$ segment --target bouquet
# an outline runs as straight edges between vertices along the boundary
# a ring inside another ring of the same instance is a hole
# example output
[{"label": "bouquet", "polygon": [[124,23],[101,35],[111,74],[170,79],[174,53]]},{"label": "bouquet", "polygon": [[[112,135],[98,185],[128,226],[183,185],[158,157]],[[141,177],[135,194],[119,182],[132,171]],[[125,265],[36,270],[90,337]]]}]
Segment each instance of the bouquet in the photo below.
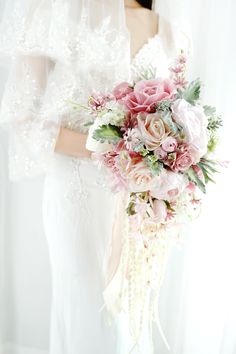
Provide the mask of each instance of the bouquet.
[{"label": "bouquet", "polygon": [[127,232],[124,236],[125,251],[123,257],[124,264],[128,267],[130,324],[133,336],[137,343],[142,329],[143,311],[148,291],[152,290],[152,305],[150,305],[150,318],[158,321],[158,316],[155,309],[166,264],[168,259],[170,238],[178,240],[180,227],[187,219],[198,213],[201,199],[206,190],[207,182],[214,182],[213,176],[217,171],[217,163],[212,157],[218,141],[217,131],[221,125],[221,118],[217,116],[215,109],[209,106],[203,106],[200,102],[201,81],[198,79],[188,83],[186,79],[186,57],[182,52],[170,68],[170,76],[166,78],[152,78],[152,70],[146,70],[139,81],[131,84],[126,82],[118,84],[111,92],[105,94],[99,93],[92,94],[85,109],[90,112],[91,122],[87,144],[87,148],[95,152],[95,158],[108,170],[111,186],[114,191],[126,191],[127,197],[126,211],[128,222]]},{"label": "bouquet", "polygon": [[[95,151],[97,159],[110,171],[112,188],[117,191],[126,190],[129,194],[129,202],[127,206],[127,213],[133,226],[130,230],[130,235],[138,239],[147,240],[155,236],[158,231],[176,223],[187,216],[191,216],[199,204],[202,193],[206,193],[206,186],[208,182],[213,182],[213,176],[217,171],[216,167],[217,162],[212,159],[212,154],[217,144],[217,130],[221,125],[221,120],[216,114],[215,109],[209,106],[203,106],[199,103],[201,84],[199,79],[188,84],[185,78],[186,66],[186,58],[182,53],[170,69],[170,78],[163,78],[144,79],[132,84],[122,83],[115,87],[111,93],[105,95],[99,94],[92,95],[89,100],[89,108],[94,119],[87,144],[88,149]],[[150,73],[145,74],[150,77]]]}]

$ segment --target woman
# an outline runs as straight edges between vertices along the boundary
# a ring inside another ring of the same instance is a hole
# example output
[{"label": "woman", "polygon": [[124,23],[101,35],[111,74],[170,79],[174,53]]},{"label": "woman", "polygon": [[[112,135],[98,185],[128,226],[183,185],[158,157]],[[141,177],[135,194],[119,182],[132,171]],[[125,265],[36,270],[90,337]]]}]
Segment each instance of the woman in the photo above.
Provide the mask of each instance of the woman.
[{"label": "woman", "polygon": [[[117,198],[104,185],[105,174],[98,169],[91,159],[91,152],[87,150],[86,145],[89,119],[84,112],[74,112],[72,105],[68,101],[86,102],[92,91],[109,91],[116,83],[138,77],[143,67],[155,67],[157,76],[168,75],[168,68],[171,61],[181,48],[185,49],[184,37],[178,42],[173,26],[152,11],[152,1],[125,0],[125,8],[123,0],[95,0],[88,2],[76,0],[45,0],[38,2],[31,0],[27,5],[28,10],[24,21],[22,21],[22,6],[16,7],[12,20],[8,18],[3,25],[5,30],[0,43],[1,51],[15,57],[1,105],[2,124],[6,126],[10,133],[10,174],[13,179],[46,173],[44,189],[43,208],[44,226],[49,248],[53,283],[50,354],[77,354],[110,353],[128,354],[133,344],[128,335],[128,317],[122,314],[109,324],[109,313],[103,309],[103,292],[106,286],[106,271],[109,264],[110,247]],[[148,346],[148,334],[145,332],[139,349],[141,353],[149,354],[153,353],[153,348]],[[113,270],[118,268],[121,249],[116,249],[113,243],[112,256],[116,261]],[[107,301],[110,295],[108,286]]]}]

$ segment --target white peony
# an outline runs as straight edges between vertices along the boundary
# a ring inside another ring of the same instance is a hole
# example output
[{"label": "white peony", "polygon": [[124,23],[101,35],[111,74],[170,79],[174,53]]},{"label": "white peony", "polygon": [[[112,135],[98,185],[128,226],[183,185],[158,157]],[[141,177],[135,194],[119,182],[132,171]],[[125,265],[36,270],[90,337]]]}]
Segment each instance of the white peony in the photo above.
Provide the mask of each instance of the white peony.
[{"label": "white peony", "polygon": [[160,175],[161,176],[156,177],[156,183],[155,188],[151,189],[151,196],[160,200],[165,200],[170,201],[174,199],[180,194],[181,194],[186,187],[188,183],[188,181],[187,177],[181,174],[166,170],[163,170]]},{"label": "white peony", "polygon": [[189,103],[183,99],[179,99],[174,103],[172,107],[173,117],[176,123],[182,127],[184,131],[185,137],[184,141],[188,144],[191,145],[194,150],[195,163],[197,163],[203,155],[204,156],[207,152],[208,138],[207,134],[207,130],[208,120],[204,112],[204,109],[200,106],[194,106]]}]

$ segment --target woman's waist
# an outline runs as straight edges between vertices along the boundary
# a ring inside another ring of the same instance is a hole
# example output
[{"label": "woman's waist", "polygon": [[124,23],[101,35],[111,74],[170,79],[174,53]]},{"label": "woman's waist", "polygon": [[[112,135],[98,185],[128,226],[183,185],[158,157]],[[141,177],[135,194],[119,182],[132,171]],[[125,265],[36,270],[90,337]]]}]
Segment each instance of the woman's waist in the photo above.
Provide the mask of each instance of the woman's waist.
[{"label": "woman's waist", "polygon": [[78,158],[61,154],[55,153],[50,167],[47,172],[46,177],[48,179],[53,179],[58,182],[67,184],[72,183],[83,181],[83,183],[93,186],[103,186],[107,185],[106,181],[108,176],[106,170],[102,167],[96,162],[89,158]]}]

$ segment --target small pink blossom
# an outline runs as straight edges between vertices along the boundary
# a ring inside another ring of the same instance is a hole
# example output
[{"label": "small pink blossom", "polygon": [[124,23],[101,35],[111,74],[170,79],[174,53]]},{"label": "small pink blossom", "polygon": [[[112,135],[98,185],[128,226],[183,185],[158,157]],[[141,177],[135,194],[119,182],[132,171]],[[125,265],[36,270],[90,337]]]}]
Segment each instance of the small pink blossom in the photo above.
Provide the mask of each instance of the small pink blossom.
[{"label": "small pink blossom", "polygon": [[177,62],[180,64],[186,64],[187,62],[187,58],[185,54],[180,54],[178,58],[177,57]]},{"label": "small pink blossom", "polygon": [[125,145],[128,150],[133,150],[136,145],[140,142],[140,134],[138,130],[139,129],[131,129],[129,128],[126,132],[124,136]]},{"label": "small pink blossom", "polygon": [[124,82],[118,85],[113,89],[112,93],[116,99],[117,101],[121,100],[126,97],[126,96],[132,92],[133,92],[133,88],[126,82]]},{"label": "small pink blossom", "polygon": [[109,95],[104,95],[100,93],[94,93],[89,99],[89,105],[92,109],[92,110],[96,111],[101,109],[104,108],[107,102],[111,101],[111,100],[113,96]]},{"label": "small pink blossom", "polygon": [[193,194],[196,190],[196,186],[193,182],[189,182],[189,184],[185,187],[189,190],[190,194]]},{"label": "small pink blossom", "polygon": [[167,152],[165,151],[160,147],[159,147],[154,150],[154,154],[158,159],[163,160],[167,157]]},{"label": "small pink blossom", "polygon": [[178,144],[176,139],[172,137],[168,137],[162,142],[161,146],[164,151],[169,152],[174,152],[176,149]]},{"label": "small pink blossom", "polygon": [[175,84],[177,88],[185,88],[187,86],[188,82],[184,77],[179,77],[174,79],[174,84]]},{"label": "small pink blossom", "polygon": [[184,70],[184,69],[183,65],[178,64],[178,65],[170,67],[169,70],[173,73],[178,74],[183,72]]}]

